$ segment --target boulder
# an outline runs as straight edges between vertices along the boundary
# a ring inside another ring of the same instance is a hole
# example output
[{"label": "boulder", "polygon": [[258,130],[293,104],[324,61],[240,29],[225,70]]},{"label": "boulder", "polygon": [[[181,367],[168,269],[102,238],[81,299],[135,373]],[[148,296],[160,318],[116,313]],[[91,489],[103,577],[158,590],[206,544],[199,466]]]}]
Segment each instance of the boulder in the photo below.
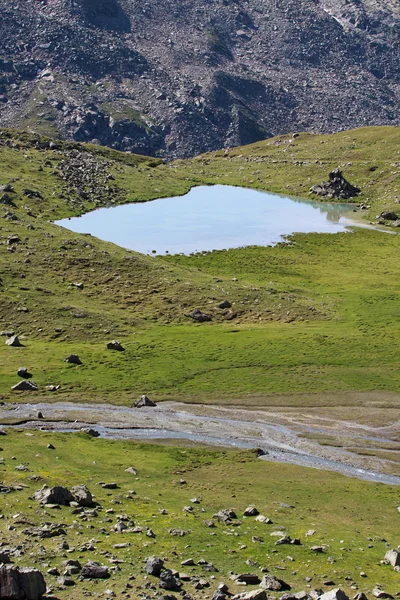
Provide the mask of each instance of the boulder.
[{"label": "boulder", "polygon": [[387,220],[397,221],[400,218],[395,212],[391,211],[384,211],[378,216],[381,218]]},{"label": "boulder", "polygon": [[108,569],[106,566],[102,566],[97,563],[98,562],[90,561],[84,565],[82,569],[81,574],[82,578],[87,579],[104,579],[109,578],[110,574]]},{"label": "boulder", "polygon": [[0,569],[0,598],[3,600],[39,600],[46,592],[46,584],[42,573],[36,569],[11,566],[2,566]]},{"label": "boulder", "polygon": [[159,584],[162,589],[171,590],[171,591],[180,589],[182,585],[178,577],[173,575],[172,571],[170,569],[166,569],[160,572],[160,582]]},{"label": "boulder", "polygon": [[212,320],[211,316],[210,316],[205,313],[204,313],[198,309],[197,309],[185,316],[187,316],[200,323],[206,322]]},{"label": "boulder", "polygon": [[236,513],[231,509],[222,509],[217,513],[213,515],[213,518],[215,518],[225,523],[229,523],[232,519],[236,519],[237,517]]},{"label": "boulder", "polygon": [[339,588],[335,588],[323,594],[319,597],[319,600],[349,600],[349,599],[345,592],[344,592]]},{"label": "boulder", "polygon": [[72,354],[67,357],[66,358],[64,362],[71,364],[80,365],[82,364],[81,360],[80,360],[78,355],[74,354]]},{"label": "boulder", "polygon": [[18,235],[12,235],[8,237],[7,241],[7,245],[9,245],[10,246],[21,242],[21,240]]},{"label": "boulder", "polygon": [[243,573],[235,577],[235,581],[239,583],[244,583],[248,585],[256,585],[260,584],[260,579],[257,574],[249,573]]},{"label": "boulder", "polygon": [[232,304],[227,300],[225,300],[218,304],[218,308],[223,309],[228,309],[232,307]]},{"label": "boulder", "polygon": [[92,437],[99,437],[100,435],[101,434],[97,431],[91,428],[82,428],[81,431]]},{"label": "boulder", "polygon": [[387,600],[393,599],[393,596],[390,594],[378,588],[374,588],[372,592],[372,593],[375,598],[382,599],[389,599]]},{"label": "boulder", "polygon": [[265,590],[261,589],[256,589],[249,592],[243,592],[232,597],[232,600],[268,600],[268,597]]},{"label": "boulder", "polygon": [[329,173],[329,180],[321,183],[310,188],[310,192],[319,196],[324,197],[338,199],[347,199],[358,196],[361,191],[360,188],[352,185],[343,177],[342,172],[338,167]]},{"label": "boulder", "polygon": [[246,517],[252,516],[256,516],[260,513],[259,512],[255,506],[248,506],[245,510],[243,514],[243,516],[248,516]]},{"label": "boulder", "polygon": [[38,502],[42,504],[56,504],[68,506],[74,499],[71,493],[67,488],[60,486],[56,486],[51,488],[45,485],[41,489],[36,491],[34,494],[34,499]]},{"label": "boulder", "polygon": [[136,476],[137,475],[137,471],[136,469],[132,467],[129,467],[124,471],[128,473]]},{"label": "boulder", "polygon": [[389,550],[385,555],[385,561],[387,561],[391,566],[395,567],[400,566],[400,550],[394,549],[393,550]]},{"label": "boulder", "polygon": [[119,351],[124,351],[125,349],[118,341],[114,340],[111,342],[107,343],[106,348],[107,346],[107,349]]},{"label": "boulder", "polygon": [[93,505],[93,500],[92,495],[88,488],[83,484],[79,484],[81,485],[74,486],[71,490],[72,495],[75,501],[81,506],[87,507]]},{"label": "boulder", "polygon": [[158,577],[160,574],[163,568],[164,562],[161,558],[154,556],[150,556],[146,561],[145,570],[148,574],[153,575]]},{"label": "boulder", "polygon": [[262,589],[273,591],[284,591],[292,589],[290,585],[284,581],[279,579],[274,576],[267,574],[265,574],[262,579],[261,584]]},{"label": "boulder", "polygon": [[28,369],[24,367],[19,367],[17,372],[18,376],[23,377],[21,378],[27,379],[32,377],[32,374],[28,372]]},{"label": "boulder", "polygon": [[5,342],[6,345],[13,347],[21,347],[23,346],[19,340],[18,336],[14,335],[12,336],[7,338]]},{"label": "boulder", "polygon": [[15,391],[35,391],[39,390],[37,385],[34,381],[30,380],[21,380],[21,381],[14,385],[11,389]]},{"label": "boulder", "polygon": [[148,407],[153,407],[157,406],[156,403],[149,399],[146,395],[142,395],[139,400],[135,401],[133,405],[132,406],[137,408]]}]

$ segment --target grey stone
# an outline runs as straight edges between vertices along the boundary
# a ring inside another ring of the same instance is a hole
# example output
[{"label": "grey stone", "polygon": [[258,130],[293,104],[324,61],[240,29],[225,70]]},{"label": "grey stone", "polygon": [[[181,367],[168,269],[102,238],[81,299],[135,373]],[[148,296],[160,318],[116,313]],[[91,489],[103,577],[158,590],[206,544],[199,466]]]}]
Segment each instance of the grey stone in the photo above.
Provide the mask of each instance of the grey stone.
[{"label": "grey stone", "polygon": [[81,365],[82,363],[78,355],[74,354],[72,354],[67,357],[66,356],[65,362],[70,364]]},{"label": "grey stone", "polygon": [[68,506],[70,502],[74,499],[71,493],[67,488],[60,486],[56,486],[51,488],[45,485],[41,489],[36,491],[34,494],[34,499],[38,502],[42,504],[55,504],[64,505]]},{"label": "grey stone", "polygon": [[329,591],[325,593],[320,596],[319,600],[349,600],[349,599],[345,592],[343,592],[340,588],[336,588],[334,589]]},{"label": "grey stone", "polygon": [[155,407],[156,403],[149,399],[146,395],[142,395],[139,400],[135,401],[133,405],[132,406],[137,408],[148,407]]},{"label": "grey stone", "polygon": [[205,322],[212,321],[212,320],[211,316],[203,312],[198,309],[197,309],[185,316],[187,316],[191,318],[197,322],[201,323]]},{"label": "grey stone", "polygon": [[74,499],[80,506],[84,507],[88,507],[93,504],[93,500],[92,495],[88,488],[83,484],[79,484],[81,485],[74,486],[71,490],[72,495]]},{"label": "grey stone", "polygon": [[260,513],[259,512],[255,506],[248,506],[245,510],[243,514],[243,516],[248,516],[246,517],[252,516],[256,516]]},{"label": "grey stone", "polygon": [[385,555],[385,561],[387,561],[391,566],[395,567],[400,566],[400,551],[396,549],[392,549],[394,550],[389,550]]},{"label": "grey stone", "polygon": [[247,592],[244,592],[233,596],[231,600],[268,600],[268,597],[266,591],[262,589],[258,589]]},{"label": "grey stone", "polygon": [[21,347],[23,346],[20,341],[17,335],[13,335],[15,336],[8,337],[5,342],[6,345],[13,347]]},{"label": "grey stone", "polygon": [[34,381],[30,380],[22,380],[10,388],[14,391],[38,391],[38,387],[36,383]]},{"label": "grey stone", "polygon": [[182,585],[178,577],[174,575],[170,569],[166,569],[160,572],[160,580],[159,584],[162,589],[170,590],[171,591],[175,590],[179,590]]},{"label": "grey stone", "polygon": [[153,575],[158,577],[160,574],[163,568],[164,562],[161,558],[154,556],[150,556],[146,561],[145,570],[148,574]]},{"label": "grey stone", "polygon": [[95,562],[90,561],[84,565],[81,572],[81,576],[85,579],[104,579],[109,578],[110,575],[109,570],[106,566],[102,566]]},{"label": "grey stone", "polygon": [[283,591],[290,590],[291,586],[283,580],[279,579],[274,576],[267,574],[265,574],[262,579],[261,584],[261,588],[266,590],[273,591]]},{"label": "grey stone", "polygon": [[6,600],[39,600],[46,593],[46,584],[42,573],[37,569],[12,566],[2,566],[0,569],[0,598]]},{"label": "grey stone", "polygon": [[101,434],[97,431],[91,428],[82,428],[81,431],[92,437],[99,437],[100,435]]},{"label": "grey stone", "polygon": [[125,349],[118,341],[114,340],[111,342],[107,343],[106,348],[107,346],[107,349],[119,351],[125,351]]}]

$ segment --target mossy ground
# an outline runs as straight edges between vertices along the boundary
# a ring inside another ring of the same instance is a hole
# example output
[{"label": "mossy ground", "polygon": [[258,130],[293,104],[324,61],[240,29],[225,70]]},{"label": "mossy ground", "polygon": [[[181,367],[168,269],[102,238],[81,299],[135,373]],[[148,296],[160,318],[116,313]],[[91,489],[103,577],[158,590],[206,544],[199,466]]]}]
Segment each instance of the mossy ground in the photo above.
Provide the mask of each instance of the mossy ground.
[{"label": "mossy ground", "polygon": [[[62,572],[61,562],[68,559],[95,560],[110,567],[118,565],[109,581],[80,582],[75,576],[76,586],[63,591],[57,589],[55,576],[46,575],[47,583],[55,587],[55,595],[60,598],[82,598],[85,590],[100,594],[110,588],[119,596],[124,589],[133,598],[146,591],[145,584],[157,584],[157,578],[144,578],[143,559],[154,554],[168,559],[167,567],[209,580],[212,588],[197,593],[190,582],[184,586],[194,598],[208,597],[220,581],[225,581],[232,590],[239,589],[229,579],[230,573],[257,572],[264,566],[274,575],[289,582],[295,591],[313,588],[330,589],[323,582],[329,580],[353,595],[355,587],[367,593],[379,582],[391,594],[398,592],[398,574],[389,566],[380,564],[388,546],[397,547],[400,533],[397,488],[353,480],[331,473],[260,461],[253,452],[219,451],[184,447],[179,448],[90,438],[87,434],[31,433],[8,430],[8,435],[1,438],[1,455],[5,460],[0,466],[2,482],[7,485],[26,484],[27,488],[2,496],[0,527],[3,544],[25,548],[17,563],[38,567],[45,573],[48,568],[56,566]],[[51,509],[41,508],[31,497],[43,484],[71,486],[85,482],[101,507],[98,517],[73,515],[70,508]],[[39,541],[24,534],[25,529],[45,523],[62,523],[67,535]],[[202,523],[222,508],[233,508],[243,523],[237,528],[217,523],[214,530]],[[116,534],[113,530],[118,514],[127,514],[144,532]],[[275,546],[276,537],[269,535],[278,529],[302,540],[302,546]],[[248,504],[255,504],[259,511],[273,520],[272,526],[241,516]],[[219,572],[207,573],[198,566],[182,568],[180,562],[186,558],[203,559],[214,564]],[[119,489],[106,491],[98,483],[116,481]],[[175,528],[189,532],[183,537],[172,536],[168,531]],[[68,540],[71,552],[59,551],[59,546],[62,539]],[[325,545],[324,553],[316,554],[310,548],[315,545]],[[79,550],[90,540],[96,548],[92,551]],[[30,470],[18,473],[14,466],[25,464]],[[137,477],[124,471],[130,465],[137,469]],[[153,539],[146,537],[146,528],[151,528],[157,536]],[[131,574],[133,589],[124,588]],[[311,538],[304,535],[309,529],[317,531]],[[129,543],[127,548],[113,548],[118,543]],[[183,507],[193,506],[193,513],[184,512]],[[200,504],[192,504],[191,498],[200,498]],[[49,443],[54,444],[55,450],[47,449]],[[166,515],[160,514],[160,509],[166,509]]]}]

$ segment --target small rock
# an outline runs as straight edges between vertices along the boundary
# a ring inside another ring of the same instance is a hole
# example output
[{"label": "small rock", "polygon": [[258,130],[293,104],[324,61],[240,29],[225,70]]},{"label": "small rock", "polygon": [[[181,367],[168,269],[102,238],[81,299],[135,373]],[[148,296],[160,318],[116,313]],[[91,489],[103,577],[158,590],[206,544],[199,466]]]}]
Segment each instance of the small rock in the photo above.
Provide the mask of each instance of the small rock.
[{"label": "small rock", "polygon": [[107,343],[106,348],[107,346],[107,349],[119,351],[125,351],[125,349],[118,341],[114,340],[111,342]]},{"label": "small rock", "polygon": [[17,370],[17,375],[25,379],[31,378],[32,376],[33,375],[29,373],[27,368],[23,367],[19,367],[18,372]]},{"label": "small rock", "polygon": [[136,476],[137,475],[137,471],[136,469],[132,467],[127,467],[129,468],[125,469],[125,472],[129,473]]},{"label": "small rock", "polygon": [[81,431],[92,437],[99,437],[100,435],[101,434],[97,431],[91,428],[82,428]]},{"label": "small rock", "polygon": [[198,309],[197,309],[186,315],[185,315],[200,323],[207,322],[212,320],[211,316],[210,316],[205,313],[204,313]]},{"label": "small rock", "polygon": [[257,516],[259,513],[259,512],[255,506],[250,506],[246,508],[243,514],[243,516],[249,517],[253,516]]},{"label": "small rock", "polygon": [[66,358],[64,362],[71,364],[79,365],[83,364],[82,363],[78,355],[75,354],[71,354]]},{"label": "small rock", "polygon": [[8,337],[5,342],[6,345],[13,347],[21,347],[23,346],[20,341],[18,337],[19,336],[13,335],[15,336]]},{"label": "small rock", "polygon": [[156,403],[149,399],[146,395],[142,395],[139,400],[135,401],[132,407],[140,408],[145,407],[153,407],[157,406]]}]

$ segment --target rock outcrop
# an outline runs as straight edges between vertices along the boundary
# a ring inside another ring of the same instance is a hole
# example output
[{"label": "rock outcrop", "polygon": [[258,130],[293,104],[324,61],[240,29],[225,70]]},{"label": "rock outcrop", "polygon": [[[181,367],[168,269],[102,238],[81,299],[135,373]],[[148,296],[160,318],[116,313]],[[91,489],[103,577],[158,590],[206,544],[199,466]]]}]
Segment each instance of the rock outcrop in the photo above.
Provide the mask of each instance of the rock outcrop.
[{"label": "rock outcrop", "polygon": [[46,593],[46,584],[43,575],[39,570],[31,568],[25,568],[13,566],[0,566],[0,598],[3,600],[39,600]]},{"label": "rock outcrop", "polygon": [[341,170],[338,167],[329,173],[329,180],[320,184],[311,187],[310,191],[311,193],[321,197],[325,197],[331,199],[339,199],[346,200],[358,196],[361,191],[359,188],[349,183],[344,177]]}]

